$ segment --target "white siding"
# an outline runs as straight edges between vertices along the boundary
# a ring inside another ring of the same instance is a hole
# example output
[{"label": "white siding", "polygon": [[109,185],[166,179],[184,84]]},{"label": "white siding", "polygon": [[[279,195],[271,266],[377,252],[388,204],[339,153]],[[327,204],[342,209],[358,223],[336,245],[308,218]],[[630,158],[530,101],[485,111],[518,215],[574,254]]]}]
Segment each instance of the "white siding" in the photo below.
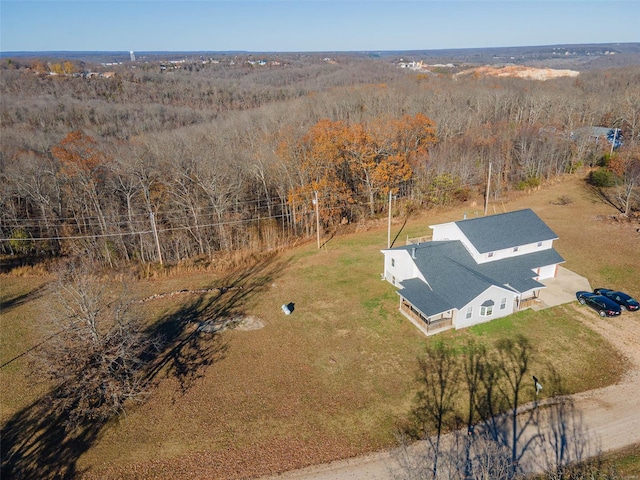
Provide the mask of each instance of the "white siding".
[{"label": "white siding", "polygon": [[[534,243],[518,246],[515,252],[513,247],[511,248],[499,250],[481,255],[475,260],[480,264],[492,261],[538,252],[552,248],[552,240],[542,242],[538,242],[542,245],[538,246],[538,243]],[[492,254],[492,256],[488,255]]]},{"label": "white siding", "polygon": [[420,278],[424,280],[422,276],[415,265],[414,261],[410,257],[410,252],[403,250],[387,250],[382,252],[385,256],[384,273],[384,279],[396,286],[401,282],[407,279],[414,278]]},{"label": "white siding", "polygon": [[475,247],[470,242],[464,234],[455,223],[448,223],[430,226],[433,230],[432,241],[438,241],[459,240],[476,262],[481,263],[481,256]]},{"label": "white siding", "polygon": [[[454,325],[456,329],[464,328],[481,323],[487,322],[492,320],[512,314],[514,312],[515,298],[515,293],[511,291],[496,286],[492,286],[485,291],[471,302],[460,309],[456,316]],[[494,302],[492,314],[489,316],[481,316],[481,306],[486,300],[491,300]],[[505,309],[500,309],[501,300],[505,297],[507,298]],[[472,317],[467,320],[466,315],[469,307],[472,307]]]},{"label": "white siding", "polygon": [[433,230],[432,241],[456,240],[460,240],[478,264],[541,251],[552,248],[553,244],[553,240],[548,240],[517,246],[517,252],[513,247],[506,249],[498,250],[491,252],[487,252],[480,254],[454,222],[429,226]]},{"label": "white siding", "polygon": [[464,236],[462,232],[454,222],[429,226],[433,230],[432,241],[455,240],[461,240]]}]

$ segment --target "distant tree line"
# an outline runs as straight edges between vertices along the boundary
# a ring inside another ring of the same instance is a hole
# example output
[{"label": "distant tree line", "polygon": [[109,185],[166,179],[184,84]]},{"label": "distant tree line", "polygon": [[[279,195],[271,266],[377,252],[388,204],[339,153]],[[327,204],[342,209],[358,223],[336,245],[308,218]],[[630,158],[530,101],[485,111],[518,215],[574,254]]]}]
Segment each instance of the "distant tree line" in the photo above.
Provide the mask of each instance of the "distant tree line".
[{"label": "distant tree line", "polygon": [[[446,206],[484,192],[490,162],[492,199],[514,189],[528,189],[586,166],[604,166],[613,177],[622,211],[628,214],[638,210],[638,160],[636,144],[640,133],[640,67],[587,72],[578,77],[544,81],[412,73],[380,60],[344,57],[331,62],[302,57],[273,69],[241,65],[194,65],[167,73],[120,67],[115,78],[85,78],[69,75],[43,75],[24,68],[0,68],[0,116],[3,130],[0,154],[0,250],[7,254],[86,255],[101,263],[114,266],[138,262],[177,262],[222,251],[274,249],[315,233],[314,202],[317,198],[323,230],[334,230],[339,223],[364,221],[385,211],[390,190],[397,198],[396,209]],[[621,129],[625,145],[611,153],[608,144],[570,135],[577,127],[597,125]]]}]

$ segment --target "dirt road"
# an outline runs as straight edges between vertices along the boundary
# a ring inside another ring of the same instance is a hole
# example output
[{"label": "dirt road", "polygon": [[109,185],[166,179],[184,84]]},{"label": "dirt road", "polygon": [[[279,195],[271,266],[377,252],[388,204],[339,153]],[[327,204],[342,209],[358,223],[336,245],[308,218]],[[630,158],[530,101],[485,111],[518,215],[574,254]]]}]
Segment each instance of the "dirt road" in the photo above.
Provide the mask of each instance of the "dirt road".
[{"label": "dirt road", "polygon": [[[576,309],[576,316],[585,326],[594,330],[614,345],[629,360],[629,368],[619,383],[605,388],[589,391],[571,396],[577,411],[581,417],[581,426],[589,437],[589,454],[617,449],[640,442],[640,312],[636,313],[624,312],[619,318],[603,319],[591,310],[576,304],[572,306]],[[391,452],[380,452],[366,456],[314,466],[271,477],[264,477],[267,480],[392,480],[398,467]]]}]

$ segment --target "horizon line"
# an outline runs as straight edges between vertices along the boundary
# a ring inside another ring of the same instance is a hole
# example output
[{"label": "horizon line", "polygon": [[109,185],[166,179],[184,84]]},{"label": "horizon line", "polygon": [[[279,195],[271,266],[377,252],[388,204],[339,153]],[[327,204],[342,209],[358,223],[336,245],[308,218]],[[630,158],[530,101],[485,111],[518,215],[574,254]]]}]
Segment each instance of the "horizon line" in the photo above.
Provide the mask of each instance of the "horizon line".
[{"label": "horizon line", "polygon": [[389,52],[417,52],[438,51],[471,50],[511,49],[524,48],[558,47],[581,46],[626,45],[640,45],[640,42],[597,42],[593,43],[567,43],[545,44],[535,44],[504,46],[472,47],[425,48],[389,49],[376,49],[364,50],[360,49],[352,50],[248,50],[244,49],[232,50],[210,50],[206,49],[198,50],[98,50],[28,50],[0,51],[0,56],[10,55],[43,54],[76,54],[89,53],[128,54],[132,52],[143,54],[163,53],[174,54],[203,53],[216,53],[220,54],[231,53],[242,53],[249,54],[253,53],[270,54],[304,53],[308,54],[313,53],[366,53]]}]

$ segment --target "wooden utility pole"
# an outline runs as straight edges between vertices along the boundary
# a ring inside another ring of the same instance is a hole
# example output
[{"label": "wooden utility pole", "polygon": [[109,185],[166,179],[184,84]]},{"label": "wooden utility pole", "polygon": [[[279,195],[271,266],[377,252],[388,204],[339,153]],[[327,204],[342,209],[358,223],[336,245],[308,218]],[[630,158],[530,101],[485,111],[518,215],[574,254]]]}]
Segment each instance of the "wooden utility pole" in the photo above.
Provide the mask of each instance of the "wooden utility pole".
[{"label": "wooden utility pole", "polygon": [[488,206],[489,198],[490,186],[491,172],[492,166],[491,162],[489,162],[489,166],[487,182],[486,195],[485,202],[484,215],[487,215]]},{"label": "wooden utility pole", "polygon": [[391,228],[392,208],[392,193],[390,188],[389,192],[389,196],[388,215],[388,237],[387,248],[390,248],[391,244]]},{"label": "wooden utility pole", "polygon": [[318,198],[318,192],[314,190],[314,200],[313,202],[315,206],[316,219],[317,241],[317,248],[319,249],[321,248],[320,239],[320,224]]},{"label": "wooden utility pole", "polygon": [[160,265],[163,265],[163,261],[160,244],[157,229],[153,211],[150,210],[149,214],[153,233],[155,240],[157,251],[159,261]]}]

